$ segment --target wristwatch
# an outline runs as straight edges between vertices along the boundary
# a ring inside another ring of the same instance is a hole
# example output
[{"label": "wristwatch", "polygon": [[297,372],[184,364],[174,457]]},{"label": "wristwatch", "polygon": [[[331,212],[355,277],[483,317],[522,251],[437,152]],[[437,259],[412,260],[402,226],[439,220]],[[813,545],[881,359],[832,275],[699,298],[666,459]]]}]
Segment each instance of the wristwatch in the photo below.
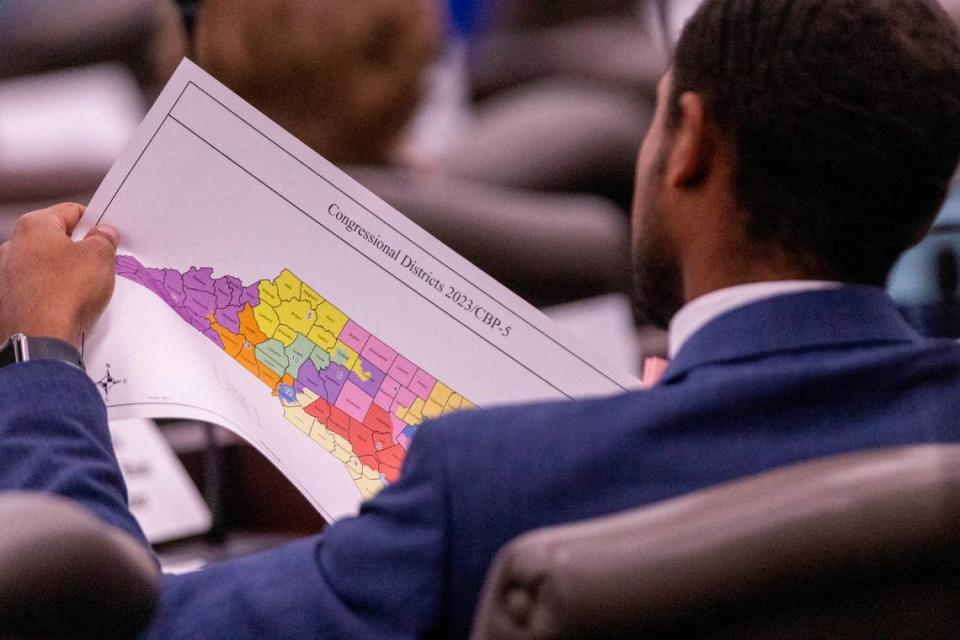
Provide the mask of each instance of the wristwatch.
[{"label": "wristwatch", "polygon": [[62,340],[46,337],[29,337],[19,333],[11,337],[0,346],[0,368],[22,362],[41,360],[58,360],[85,370],[80,352],[72,345]]}]

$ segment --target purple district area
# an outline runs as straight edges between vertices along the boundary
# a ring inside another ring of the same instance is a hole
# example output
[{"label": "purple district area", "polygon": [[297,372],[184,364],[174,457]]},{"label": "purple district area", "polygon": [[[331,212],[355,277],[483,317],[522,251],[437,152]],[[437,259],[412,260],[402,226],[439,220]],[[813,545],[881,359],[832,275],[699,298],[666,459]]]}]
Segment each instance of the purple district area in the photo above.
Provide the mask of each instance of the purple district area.
[{"label": "purple district area", "polygon": [[182,275],[178,272],[172,269],[163,269],[162,271],[158,270],[148,270],[148,272],[155,271],[159,271],[162,275],[161,281],[162,285],[166,290],[171,299],[176,303],[176,306],[180,306],[185,298],[182,279]]},{"label": "purple district area", "polygon": [[116,271],[118,275],[143,286],[150,290],[181,316],[184,320],[202,332],[209,329],[210,324],[185,305],[187,299],[180,274],[172,269],[154,269],[145,267],[135,259],[129,256],[122,255],[117,257],[116,264]]},{"label": "purple district area", "polygon": [[303,364],[297,374],[296,381],[312,391],[325,400],[332,404],[336,401],[345,383],[349,376],[345,368],[335,363],[331,363],[324,371],[318,371],[312,360],[308,359]]},{"label": "purple district area", "polygon": [[217,308],[214,314],[216,322],[232,333],[239,334],[240,330],[239,319],[239,312],[243,309],[239,305]]},{"label": "purple district area", "polygon": [[183,276],[184,287],[207,293],[213,295],[215,292],[214,282],[212,277],[213,269],[208,267],[199,268],[195,267],[191,267]]},{"label": "purple district area", "polygon": [[214,284],[214,290],[216,297],[216,304],[218,308],[235,307],[240,306],[239,298],[243,288],[242,284],[239,279],[232,276],[225,276],[216,280]]},{"label": "purple district area", "polygon": [[184,307],[203,321],[208,328],[210,325],[208,318],[216,311],[216,302],[214,294],[185,287],[185,296]]},{"label": "purple district area", "polygon": [[163,283],[163,271],[158,269],[147,269],[130,256],[121,255],[116,258],[116,274],[138,284],[152,291],[172,307],[176,307],[180,304],[173,300]]},{"label": "purple district area", "polygon": [[349,379],[371,397],[375,397],[380,389],[386,374],[367,362],[362,358],[359,359],[359,365],[366,377],[369,376],[365,382],[354,370],[350,372]]},{"label": "purple district area", "polygon": [[240,294],[239,303],[241,306],[248,304],[252,307],[258,306],[260,302],[259,285],[257,284],[252,284],[244,289]]},{"label": "purple district area", "polygon": [[212,313],[217,322],[233,333],[239,333],[238,315],[244,304],[259,305],[259,290],[256,284],[244,288],[238,277],[226,276],[213,280],[213,268],[192,268],[184,275],[172,269],[147,268],[131,256],[121,255],[116,259],[116,271],[118,275],[143,286],[152,291],[188,323],[206,336],[222,349],[223,345],[218,334],[211,329],[209,318]]},{"label": "purple district area", "polygon": [[211,328],[209,328],[205,330],[204,329],[203,334],[221,349],[225,349],[221,338],[217,332]]}]

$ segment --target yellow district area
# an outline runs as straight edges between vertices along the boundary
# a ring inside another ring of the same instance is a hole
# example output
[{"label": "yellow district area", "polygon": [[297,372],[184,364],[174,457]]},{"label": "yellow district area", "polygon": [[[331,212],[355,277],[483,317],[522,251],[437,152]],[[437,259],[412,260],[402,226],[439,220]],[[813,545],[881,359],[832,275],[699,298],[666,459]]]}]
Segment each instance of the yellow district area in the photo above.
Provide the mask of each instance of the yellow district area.
[{"label": "yellow district area", "polygon": [[304,407],[308,406],[320,398],[317,394],[306,388],[304,388],[301,392],[297,393],[297,398],[300,405]]},{"label": "yellow district area", "polygon": [[437,404],[442,408],[446,405],[453,392],[450,388],[441,382],[437,381],[427,400],[431,400]]},{"label": "yellow district area", "polygon": [[305,412],[301,405],[291,405],[283,404],[284,418],[287,420],[309,437],[317,421],[311,416]]},{"label": "yellow district area", "polygon": [[336,346],[337,340],[336,336],[328,331],[319,326],[315,326],[307,333],[307,337],[315,344],[325,351],[332,353],[334,347]]},{"label": "yellow district area", "polygon": [[351,477],[364,499],[368,499],[373,497],[386,486],[377,472],[367,467],[363,466],[355,455],[351,455],[350,459],[346,461],[346,465]]},{"label": "yellow district area", "polygon": [[[393,413],[397,418],[411,425],[419,425],[423,420],[436,418],[451,412],[477,408],[474,404],[464,398],[459,394],[452,391],[445,385],[438,382],[429,399],[425,402],[418,397],[410,408],[401,405],[394,408]],[[445,404],[441,404],[438,400],[445,398]]]},{"label": "yellow district area", "polygon": [[288,301],[300,298],[303,282],[287,269],[284,269],[276,279],[274,283],[280,301]]},{"label": "yellow district area", "polygon": [[418,397],[406,413],[403,420],[409,424],[415,425],[420,424],[423,420],[423,410],[425,406],[425,403],[423,399]]},{"label": "yellow district area", "polygon": [[289,347],[296,339],[297,335],[295,331],[288,326],[282,324],[277,327],[274,333],[273,337],[283,343],[284,347]]},{"label": "yellow district area", "polygon": [[316,309],[320,304],[324,302],[324,298],[321,296],[307,285],[303,283],[300,298],[308,302],[312,309]]},{"label": "yellow district area", "polygon": [[324,301],[316,309],[317,318],[316,325],[331,333],[335,336],[339,336],[348,320],[345,314],[328,302]]},{"label": "yellow district area", "polygon": [[422,416],[426,419],[433,419],[442,415],[443,411],[443,406],[431,398],[429,398],[422,409]]},{"label": "yellow district area", "polygon": [[425,419],[433,419],[439,417],[448,411],[448,404],[454,395],[453,390],[442,382],[437,381],[427,400],[422,409],[422,417]]},{"label": "yellow district area", "polygon": [[330,452],[345,465],[350,459],[355,457],[350,442],[340,435],[328,430],[321,422],[317,420],[311,432],[311,438]]},{"label": "yellow district area", "polygon": [[346,461],[346,465],[351,477],[354,481],[358,480],[362,477],[363,467],[356,455],[352,455],[349,460]]},{"label": "yellow district area", "polygon": [[369,381],[372,376],[372,372],[364,370],[364,361],[358,357],[355,365],[351,369],[358,377],[361,381],[365,382]]},{"label": "yellow district area", "polygon": [[331,352],[331,361],[342,366],[348,370],[353,370],[358,361],[358,354],[352,349],[338,340],[334,348]]},{"label": "yellow district area", "polygon": [[448,400],[443,412],[447,413],[455,411],[460,410],[464,399],[458,393],[453,393]]},{"label": "yellow district area", "polygon": [[352,450],[348,441],[329,430],[319,421],[315,421],[310,434],[311,439],[329,452],[334,453],[338,446],[344,450],[344,457],[339,456],[337,457],[344,461],[352,454]]},{"label": "yellow district area", "polygon": [[296,332],[305,335],[309,334],[316,321],[316,315],[308,302],[304,300],[289,300],[281,303],[276,310],[281,323],[291,328]]},{"label": "yellow district area", "polygon": [[386,486],[377,472],[363,465],[361,477],[355,480],[355,484],[360,491],[364,499],[371,499]]},{"label": "yellow district area", "polygon": [[273,336],[280,324],[280,320],[274,308],[263,302],[262,302],[253,309],[255,319],[260,329],[268,338]]},{"label": "yellow district area", "polygon": [[271,307],[275,307],[279,305],[281,301],[279,297],[277,288],[275,284],[268,280],[261,280],[258,287],[261,305],[265,303]]}]

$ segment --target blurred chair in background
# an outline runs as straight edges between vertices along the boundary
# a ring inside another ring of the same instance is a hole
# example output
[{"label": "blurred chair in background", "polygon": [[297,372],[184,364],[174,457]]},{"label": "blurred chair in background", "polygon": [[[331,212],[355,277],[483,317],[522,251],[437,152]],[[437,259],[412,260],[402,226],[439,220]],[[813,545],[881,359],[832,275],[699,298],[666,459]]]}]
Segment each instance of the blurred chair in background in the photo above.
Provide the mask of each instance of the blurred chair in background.
[{"label": "blurred chair in background", "polygon": [[[4,208],[3,201],[22,203],[60,197],[69,198],[80,194],[84,197],[95,188],[123,148],[142,118],[145,108],[140,88],[129,71],[119,64],[101,64],[19,77],[0,82],[0,208]],[[5,227],[6,220],[0,223],[0,235]],[[15,209],[16,213],[25,213],[23,209]]]},{"label": "blurred chair in background", "polygon": [[122,3],[111,0],[50,0],[42,3],[29,0],[3,0],[0,11],[0,241],[7,237],[17,215],[64,200],[87,201],[143,116],[146,104],[157,94],[184,53],[186,42],[175,5],[157,0],[130,0]]},{"label": "blurred chair in background", "polygon": [[124,64],[130,68],[151,101],[162,87],[182,56],[185,45],[185,35],[177,27],[181,18],[174,4],[152,0],[126,0],[120,3],[113,0],[46,0],[42,3],[31,0],[3,0],[0,15],[0,79],[72,67],[110,62]]},{"label": "blurred chair in background", "polygon": [[960,339],[960,173],[957,174],[951,195],[927,236],[915,247],[903,255],[891,274],[887,289],[909,322],[923,335]]},{"label": "blurred chair in background", "polygon": [[656,85],[666,66],[664,35],[651,1],[621,0],[586,1],[578,0],[490,0],[475,35],[467,42],[469,79],[474,96],[474,123],[457,145],[448,149],[440,160],[447,171],[463,177],[521,188],[566,192],[590,192],[608,197],[629,213],[636,152],[652,116]]}]

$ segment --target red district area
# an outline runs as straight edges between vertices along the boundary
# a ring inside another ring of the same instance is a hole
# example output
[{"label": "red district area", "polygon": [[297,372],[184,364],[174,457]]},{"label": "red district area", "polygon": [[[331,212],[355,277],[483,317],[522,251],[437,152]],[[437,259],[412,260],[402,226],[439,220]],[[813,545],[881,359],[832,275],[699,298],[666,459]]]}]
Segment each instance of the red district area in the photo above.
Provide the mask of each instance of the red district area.
[{"label": "red district area", "polygon": [[380,407],[372,405],[363,422],[358,421],[322,398],[305,407],[305,411],[322,423],[330,430],[350,442],[354,453],[362,464],[383,475],[391,483],[398,479],[406,451],[401,445],[395,444],[392,440],[392,424],[389,414]]}]

